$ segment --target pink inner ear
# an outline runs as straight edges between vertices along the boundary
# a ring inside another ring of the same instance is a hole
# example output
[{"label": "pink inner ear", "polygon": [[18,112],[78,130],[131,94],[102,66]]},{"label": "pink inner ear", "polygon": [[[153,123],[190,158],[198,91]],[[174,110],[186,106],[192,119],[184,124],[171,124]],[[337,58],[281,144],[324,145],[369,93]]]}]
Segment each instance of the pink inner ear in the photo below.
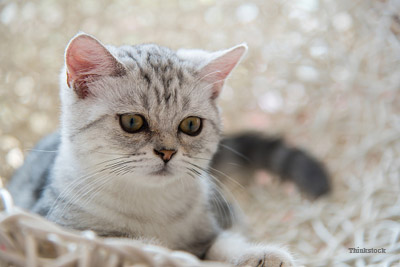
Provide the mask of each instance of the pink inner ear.
[{"label": "pink inner ear", "polygon": [[80,76],[89,75],[109,75],[114,71],[115,67],[115,60],[105,47],[93,38],[87,35],[80,35],[71,41],[67,49],[66,56],[66,61],[67,67],[70,77],[73,81],[77,80]]},{"label": "pink inner ear", "polygon": [[225,81],[236,65],[237,65],[247,49],[245,45],[241,45],[230,50],[226,52],[222,55],[218,57],[205,66],[200,72],[200,76],[202,80],[206,81],[212,84],[212,94],[211,98],[213,99],[217,98],[221,91]]},{"label": "pink inner ear", "polygon": [[121,73],[124,69],[123,67],[101,43],[89,35],[81,34],[74,38],[67,47],[66,55],[67,77],[67,82],[69,87],[74,89],[80,98],[85,98],[89,93],[87,81],[96,77],[100,76],[115,75]]}]

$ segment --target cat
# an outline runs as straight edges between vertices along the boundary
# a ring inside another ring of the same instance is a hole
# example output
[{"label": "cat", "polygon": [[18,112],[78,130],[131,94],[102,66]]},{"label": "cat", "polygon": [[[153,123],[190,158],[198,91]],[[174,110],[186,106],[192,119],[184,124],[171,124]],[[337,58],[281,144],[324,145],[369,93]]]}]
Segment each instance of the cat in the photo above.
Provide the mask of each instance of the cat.
[{"label": "cat", "polygon": [[46,217],[50,220],[68,228],[80,230],[93,230],[101,237],[121,237],[139,239],[146,243],[156,241],[169,248],[188,251],[202,259],[227,262],[236,265],[265,266],[295,266],[294,260],[288,251],[282,248],[261,244],[253,244],[240,234],[233,231],[235,209],[217,189],[210,170],[224,169],[224,162],[235,162],[250,172],[256,168],[267,169],[295,182],[301,190],[316,198],[330,191],[328,175],[321,163],[305,152],[295,148],[288,148],[281,139],[268,138],[254,133],[243,134],[220,140],[222,133],[220,116],[216,101],[228,76],[245,55],[247,47],[244,43],[229,49],[215,52],[184,49],[175,51],[153,44],[146,44],[131,46],[106,46],[94,37],[85,33],[79,33],[68,44],[65,54],[65,65],[60,76],[60,94],[62,106],[60,130],[44,138],[27,157],[24,164],[13,176],[8,187],[17,205]]}]

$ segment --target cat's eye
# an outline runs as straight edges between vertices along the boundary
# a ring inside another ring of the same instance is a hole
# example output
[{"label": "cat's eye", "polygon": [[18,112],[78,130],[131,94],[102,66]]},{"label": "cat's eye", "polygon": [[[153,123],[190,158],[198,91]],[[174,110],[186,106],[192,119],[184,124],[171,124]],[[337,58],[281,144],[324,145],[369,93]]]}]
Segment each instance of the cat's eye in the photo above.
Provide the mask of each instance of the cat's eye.
[{"label": "cat's eye", "polygon": [[123,114],[121,115],[120,116],[120,122],[121,128],[125,131],[129,133],[134,133],[140,131],[144,127],[146,123],[144,118],[140,115],[136,114]]},{"label": "cat's eye", "polygon": [[202,121],[200,118],[191,116],[193,117],[188,117],[183,120],[182,121],[179,126],[179,130],[184,133],[192,136],[196,136],[197,135],[201,132],[202,128]]}]

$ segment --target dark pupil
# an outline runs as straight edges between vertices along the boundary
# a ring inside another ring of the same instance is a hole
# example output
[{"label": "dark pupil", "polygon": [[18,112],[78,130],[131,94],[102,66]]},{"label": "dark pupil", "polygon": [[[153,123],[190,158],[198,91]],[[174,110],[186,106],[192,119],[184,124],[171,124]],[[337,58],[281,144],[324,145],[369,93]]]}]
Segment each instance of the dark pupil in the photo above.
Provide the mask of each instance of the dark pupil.
[{"label": "dark pupil", "polygon": [[130,127],[133,128],[135,124],[135,120],[136,119],[132,118],[130,120]]},{"label": "dark pupil", "polygon": [[192,120],[189,120],[189,126],[188,126],[190,131],[193,131],[193,125],[194,125]]}]

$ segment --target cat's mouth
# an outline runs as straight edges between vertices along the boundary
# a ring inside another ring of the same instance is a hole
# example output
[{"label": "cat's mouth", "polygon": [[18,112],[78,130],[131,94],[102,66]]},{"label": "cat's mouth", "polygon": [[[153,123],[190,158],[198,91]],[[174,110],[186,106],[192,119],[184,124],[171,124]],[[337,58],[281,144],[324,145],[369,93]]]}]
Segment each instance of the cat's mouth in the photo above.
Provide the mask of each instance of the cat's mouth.
[{"label": "cat's mouth", "polygon": [[156,171],[152,172],[151,171],[151,175],[160,176],[166,176],[171,174],[170,168],[166,165],[165,165],[160,169]]}]

